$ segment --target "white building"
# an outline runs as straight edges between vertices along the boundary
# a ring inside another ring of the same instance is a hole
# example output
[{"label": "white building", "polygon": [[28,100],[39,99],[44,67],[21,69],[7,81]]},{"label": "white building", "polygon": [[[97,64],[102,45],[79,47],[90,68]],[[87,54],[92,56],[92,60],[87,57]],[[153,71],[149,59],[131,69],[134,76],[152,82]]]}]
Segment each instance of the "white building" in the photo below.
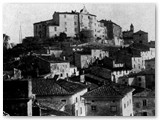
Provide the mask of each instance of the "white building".
[{"label": "white building", "polygon": [[80,83],[73,82],[64,80],[60,80],[56,82],[52,79],[34,79],[33,82],[33,92],[38,100],[44,99],[54,101],[60,101],[65,103],[66,104],[64,109],[63,110],[68,113],[72,116],[85,116],[85,107],[83,102],[81,98],[81,96],[85,94],[87,91],[87,86]]},{"label": "white building", "polygon": [[80,31],[85,30],[92,30],[93,35],[96,39],[97,37],[104,38],[105,38],[106,34],[106,27],[104,27],[101,23],[97,21],[96,16],[97,15],[90,14],[85,7],[79,12],[74,11],[68,12],[55,12],[53,15],[53,19],[36,23],[34,23],[34,35],[35,37],[46,38],[52,38],[61,34],[59,33],[66,33],[68,37],[75,37],[79,35]]},{"label": "white building", "polygon": [[133,108],[132,93],[134,90],[133,88],[126,86],[125,86],[118,84],[112,84],[108,85],[104,85],[93,90],[89,91],[82,96],[84,98],[86,109],[86,116],[133,116]]}]

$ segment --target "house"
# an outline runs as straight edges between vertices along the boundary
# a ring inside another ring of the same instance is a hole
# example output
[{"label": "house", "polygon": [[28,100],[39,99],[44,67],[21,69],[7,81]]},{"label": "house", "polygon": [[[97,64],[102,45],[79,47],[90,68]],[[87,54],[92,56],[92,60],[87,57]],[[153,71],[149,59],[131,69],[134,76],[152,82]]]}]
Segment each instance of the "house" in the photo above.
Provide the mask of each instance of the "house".
[{"label": "house", "polygon": [[[20,79],[14,80],[8,79],[4,79],[3,82],[3,110],[11,116],[33,116],[31,115],[35,114],[33,108],[33,103],[34,95],[32,93],[32,83],[31,79]],[[36,114],[38,116],[39,114],[40,113]]]},{"label": "house", "polygon": [[[100,68],[99,71],[103,70],[101,69],[105,69],[109,71],[110,71],[109,77],[110,75],[111,81],[118,83],[117,82],[119,81],[117,81],[119,77],[126,75],[130,73],[132,68],[123,63],[123,61],[121,62],[114,60],[116,59],[105,57],[104,59],[100,60],[97,62],[94,63],[97,64],[99,67]],[[101,74],[105,74],[103,76],[107,73],[105,72],[106,73],[101,72]],[[96,68],[94,72],[96,73],[97,69],[96,71]]]},{"label": "house", "polygon": [[97,88],[90,91],[89,91],[82,96],[84,99],[86,110],[86,116],[133,116],[133,106],[132,97],[132,93],[134,90],[133,88],[126,86],[125,86],[118,84],[113,83],[111,84],[106,84],[102,86]]},{"label": "house", "polygon": [[148,69],[155,69],[155,58],[149,60],[145,60],[145,68]]},{"label": "house", "polygon": [[121,46],[123,43],[121,37],[122,39],[122,28],[118,25],[110,20],[109,21],[105,20],[100,20],[100,22],[104,24],[104,25],[107,29],[107,36],[108,38],[107,39],[113,42],[114,46],[115,45]]},{"label": "house", "polygon": [[[105,38],[104,33],[106,29],[101,25],[99,26],[100,23],[97,21],[96,16],[97,15],[90,14],[87,10],[85,6],[80,10],[80,12],[73,11],[69,12],[54,12],[53,17],[52,19],[35,23],[33,24],[34,26],[34,35],[35,37],[44,38],[53,38],[60,35],[60,33],[66,33],[67,37],[78,37],[81,31],[86,30],[90,30],[94,37],[97,37],[97,32],[99,37]],[[97,31],[98,29],[98,33]]]},{"label": "house", "polygon": [[38,70],[39,75],[42,75],[50,73],[50,77],[52,78],[56,75],[57,75],[61,78],[65,78],[69,76],[70,72],[70,65],[69,61],[63,60],[59,58],[57,58],[50,56],[41,56],[43,55],[35,57],[37,58]]},{"label": "house", "polygon": [[148,70],[144,70],[140,72],[136,73],[130,73],[129,75],[123,76],[119,78],[118,83],[123,84],[131,85],[132,86],[136,86],[144,88],[154,89],[155,87],[155,69],[146,69]]},{"label": "house", "polygon": [[[133,96],[133,104],[134,116],[155,116],[155,91],[153,91],[149,89],[142,89],[140,90],[136,90]],[[141,88],[136,88],[139,89]]]},{"label": "house", "polygon": [[141,30],[138,31],[133,34],[133,40],[135,43],[139,43],[146,44],[148,43],[148,33]]},{"label": "house", "polygon": [[133,43],[133,39],[134,27],[132,23],[130,26],[130,30],[125,31],[121,32],[123,33],[124,44],[127,45],[125,44],[129,44]]},{"label": "house", "polygon": [[54,81],[53,79],[34,79],[33,82],[33,89],[32,89],[34,94],[35,94],[37,100],[44,100],[44,99],[50,102],[50,103],[60,101],[65,103],[65,108],[63,108],[63,111],[68,113],[69,115],[74,116],[85,116],[85,109],[84,104],[81,100],[81,96],[88,91],[86,85],[76,82],[69,81],[63,80]]},{"label": "house", "polygon": [[80,52],[76,52],[75,55],[75,65],[76,67],[81,69],[84,68],[88,68],[92,61],[91,62],[92,59],[91,52],[79,51]]},{"label": "house", "polygon": [[66,103],[61,101],[52,101],[52,99],[38,99],[37,101],[38,105],[40,108],[40,116],[70,116],[70,114],[64,111],[65,109],[65,107]]},{"label": "house", "polygon": [[134,43],[129,46],[133,49],[134,49],[138,50],[140,53],[141,59],[142,57],[142,62],[143,64],[142,65],[144,69],[145,67],[145,60],[149,60],[150,59],[155,58],[155,48],[154,47],[150,47],[144,44],[138,43]]},{"label": "house", "polygon": [[97,58],[101,60],[102,59],[105,57],[109,57],[109,52],[107,51],[102,50],[104,49],[100,49],[96,48],[98,49],[95,48],[93,49],[91,49],[91,53],[92,59],[96,60]]},{"label": "house", "polygon": [[74,76],[78,76],[79,74],[79,72],[76,66],[72,65],[70,65],[70,70],[69,77]]},{"label": "house", "polygon": [[47,51],[47,54],[53,55],[58,58],[59,56],[60,58],[60,56],[63,51],[62,49],[55,47],[46,47]]}]

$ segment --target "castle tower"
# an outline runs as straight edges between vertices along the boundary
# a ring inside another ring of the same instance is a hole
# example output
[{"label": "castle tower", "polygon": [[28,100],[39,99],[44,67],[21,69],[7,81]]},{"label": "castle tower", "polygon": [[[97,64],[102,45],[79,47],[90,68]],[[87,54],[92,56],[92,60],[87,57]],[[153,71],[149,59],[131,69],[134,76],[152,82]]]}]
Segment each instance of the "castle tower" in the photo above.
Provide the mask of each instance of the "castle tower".
[{"label": "castle tower", "polygon": [[130,26],[130,31],[134,32],[134,27],[132,23]]}]

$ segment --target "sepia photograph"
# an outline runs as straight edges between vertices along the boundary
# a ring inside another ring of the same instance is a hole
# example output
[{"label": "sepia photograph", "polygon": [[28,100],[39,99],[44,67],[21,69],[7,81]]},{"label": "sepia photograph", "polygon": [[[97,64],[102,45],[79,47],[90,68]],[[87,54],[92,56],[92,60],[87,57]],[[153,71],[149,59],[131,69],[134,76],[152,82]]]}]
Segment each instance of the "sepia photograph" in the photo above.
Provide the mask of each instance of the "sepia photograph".
[{"label": "sepia photograph", "polygon": [[156,4],[154,3],[93,3],[4,3],[2,16],[3,22],[2,26],[3,38],[3,116],[115,116],[156,116],[155,88],[156,84],[155,73],[155,56],[156,51],[155,47],[156,37]]}]

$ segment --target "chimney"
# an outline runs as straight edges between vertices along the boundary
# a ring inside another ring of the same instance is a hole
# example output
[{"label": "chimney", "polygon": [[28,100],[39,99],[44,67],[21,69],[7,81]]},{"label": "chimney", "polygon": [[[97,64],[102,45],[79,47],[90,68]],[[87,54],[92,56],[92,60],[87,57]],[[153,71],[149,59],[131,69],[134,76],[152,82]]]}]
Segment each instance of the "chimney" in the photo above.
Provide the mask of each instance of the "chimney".
[{"label": "chimney", "polygon": [[85,82],[85,78],[84,71],[83,69],[81,76],[80,74],[80,82],[84,83]]},{"label": "chimney", "polygon": [[66,60],[65,56],[63,56],[63,60]]}]

